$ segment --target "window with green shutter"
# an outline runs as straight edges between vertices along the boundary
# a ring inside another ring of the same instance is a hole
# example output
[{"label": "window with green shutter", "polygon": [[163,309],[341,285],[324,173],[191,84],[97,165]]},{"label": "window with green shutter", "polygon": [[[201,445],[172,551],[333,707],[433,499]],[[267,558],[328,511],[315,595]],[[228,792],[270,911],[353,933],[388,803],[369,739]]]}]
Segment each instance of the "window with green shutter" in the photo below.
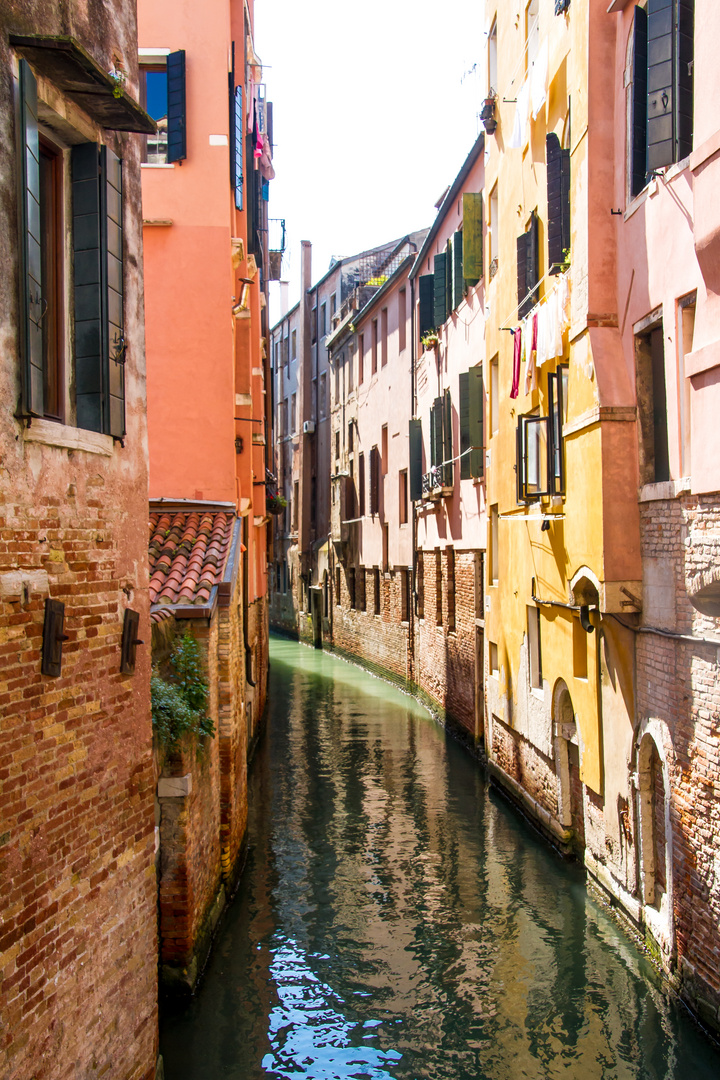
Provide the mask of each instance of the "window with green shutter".
[{"label": "window with green shutter", "polygon": [[123,270],[122,163],[108,147],[85,143],[72,148],[72,176],[76,403],[78,427],[105,433],[121,439],[125,433],[125,360]]},{"label": "window with green shutter", "polygon": [[233,125],[234,143],[234,185],[235,205],[240,211],[243,207],[243,150],[244,146],[243,125],[242,86],[236,86],[234,96],[234,121]]},{"label": "window with green shutter", "polygon": [[472,286],[482,279],[483,273],[483,237],[482,232],[483,226],[482,193],[463,193],[463,231],[462,250],[463,276],[467,285]]},{"label": "window with green shutter", "polygon": [[537,213],[533,211],[527,230],[517,238],[517,271],[518,293],[518,318],[522,318],[539,302],[539,226]]},{"label": "window with green shutter", "polygon": [[421,336],[435,327],[434,312],[434,274],[427,274],[419,277],[419,332]]},{"label": "window with green shutter", "polygon": [[484,394],[482,365],[478,365],[459,375],[459,409],[460,451],[460,471],[461,479],[478,478],[483,476],[484,468]]},{"label": "window with green shutter", "polygon": [[453,309],[457,309],[464,297],[463,251],[463,232],[459,230],[454,233],[452,248],[453,256],[452,281],[452,305]]},{"label": "window with green shutter", "polygon": [[418,501],[422,499],[422,462],[423,456],[422,433],[421,419],[410,419],[409,424],[409,475],[410,497],[411,501]]},{"label": "window with green shutter", "polygon": [[443,452],[445,464],[443,470],[443,477],[442,482],[444,486],[449,486],[452,484],[453,468],[452,407],[450,389],[444,391],[443,404]]},{"label": "window with green shutter", "polygon": [[445,251],[435,255],[434,264],[434,325],[438,328],[444,324],[447,318],[446,295],[446,273],[447,257]]},{"label": "window with green shutter", "polygon": [[42,322],[43,314],[41,224],[40,201],[40,158],[37,101],[37,84],[29,63],[20,59],[19,72],[19,91],[18,160],[20,168],[20,235],[21,299],[22,411],[25,416],[44,416],[44,382]]},{"label": "window with green shutter", "polygon": [[548,256],[549,274],[553,275],[561,272],[566,262],[570,247],[570,151],[561,148],[558,136],[550,132],[546,137],[548,220]]}]

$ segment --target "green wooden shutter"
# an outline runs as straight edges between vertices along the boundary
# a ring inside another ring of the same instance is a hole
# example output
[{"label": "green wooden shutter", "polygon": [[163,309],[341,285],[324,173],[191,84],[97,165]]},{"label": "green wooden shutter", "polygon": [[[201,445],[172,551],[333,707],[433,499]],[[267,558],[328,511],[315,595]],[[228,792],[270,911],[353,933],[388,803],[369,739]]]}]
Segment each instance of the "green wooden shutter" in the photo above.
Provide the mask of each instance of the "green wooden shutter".
[{"label": "green wooden shutter", "polygon": [[185,50],[179,50],[167,56],[168,102],[168,163],[186,159],[186,91]]},{"label": "green wooden shutter", "polygon": [[647,12],[643,9],[637,6],[634,12],[633,75],[632,98],[631,192],[634,197],[645,187],[647,168],[647,82],[648,78],[647,61]]},{"label": "green wooden shutter", "polygon": [[570,177],[569,164],[570,152],[561,148],[557,134],[551,133],[546,136],[548,217],[548,248],[549,274],[560,274],[565,258],[565,252],[570,246]]},{"label": "green wooden shutter", "polygon": [[647,146],[647,173],[672,163],[674,158],[673,119],[675,110],[673,68],[673,26],[674,0],[650,0],[647,10],[648,48]]},{"label": "green wooden shutter", "polygon": [[443,486],[450,486],[453,481],[453,466],[452,462],[453,454],[452,423],[452,410],[450,390],[448,389],[444,391],[443,408],[443,420],[442,424],[443,434],[443,459],[446,464],[443,470]]},{"label": "green wooden shutter", "polygon": [[441,327],[447,319],[446,305],[446,265],[447,261],[446,252],[435,254],[434,263],[434,323],[437,328]]},{"label": "green wooden shutter", "polygon": [[456,309],[462,301],[464,296],[463,253],[463,232],[459,230],[455,232],[453,240],[453,247],[452,302],[453,309]]},{"label": "green wooden shutter", "polygon": [[104,430],[116,438],[125,436],[125,365],[126,353],[124,333],[123,217],[122,161],[107,147],[101,147],[101,213],[103,248],[103,274],[104,328],[103,359],[108,391],[105,403]]},{"label": "green wooden shutter", "polygon": [[680,161],[692,152],[693,144],[694,51],[694,0],[677,0],[676,72],[677,78],[675,112],[675,137],[676,143],[675,160]]},{"label": "green wooden shutter", "polygon": [[26,415],[42,416],[44,412],[44,379],[42,322],[43,310],[40,208],[40,175],[36,80],[26,60],[20,60],[20,73],[18,111],[18,162],[20,170],[20,235],[19,239],[21,298],[22,411]]},{"label": "green wooden shutter", "polygon": [[469,373],[465,372],[459,374],[459,404],[458,408],[459,416],[460,446],[460,479],[467,479],[471,477],[470,456],[469,452],[471,447],[470,428]]},{"label": "green wooden shutter", "polygon": [[483,369],[481,364],[469,369],[468,376],[469,427],[470,446],[473,448],[469,456],[470,470],[470,475],[476,478],[484,476],[484,400]]},{"label": "green wooden shutter", "polygon": [[453,244],[452,239],[448,239],[446,246],[445,277],[445,320],[447,320],[453,310]]},{"label": "green wooden shutter", "polygon": [[234,181],[235,205],[237,209],[243,209],[243,151],[244,147],[243,124],[242,87],[235,87],[234,111]]},{"label": "green wooden shutter", "polygon": [[410,419],[409,424],[409,481],[411,501],[418,501],[422,499],[422,425],[420,419]]},{"label": "green wooden shutter", "polygon": [[442,418],[443,402],[441,398],[436,398],[431,408],[431,429],[430,433],[431,445],[431,465],[434,467],[441,465],[443,460],[443,437]]},{"label": "green wooden shutter", "polygon": [[539,219],[537,213],[533,211],[527,235],[528,239],[526,247],[527,266],[526,273],[526,285],[530,294],[528,298],[528,310],[535,306],[539,301],[539,291],[538,284],[540,279],[539,264]]},{"label": "green wooden shutter", "polygon": [[78,427],[123,437],[125,433],[125,401],[124,384],[125,366],[123,262],[122,180],[122,163],[109,148],[88,143],[72,147],[72,164],[76,409]]},{"label": "green wooden shutter", "polygon": [[435,327],[434,316],[434,274],[427,274],[419,277],[419,331],[421,336]]},{"label": "green wooden shutter", "polygon": [[76,411],[78,427],[99,432],[104,431],[103,384],[103,343],[106,336],[103,331],[102,270],[102,243],[100,213],[99,151],[96,143],[85,143],[72,148],[72,192],[73,214],[75,356]]},{"label": "green wooden shutter", "polygon": [[468,285],[475,285],[483,276],[483,224],[482,193],[463,193],[463,276]]}]

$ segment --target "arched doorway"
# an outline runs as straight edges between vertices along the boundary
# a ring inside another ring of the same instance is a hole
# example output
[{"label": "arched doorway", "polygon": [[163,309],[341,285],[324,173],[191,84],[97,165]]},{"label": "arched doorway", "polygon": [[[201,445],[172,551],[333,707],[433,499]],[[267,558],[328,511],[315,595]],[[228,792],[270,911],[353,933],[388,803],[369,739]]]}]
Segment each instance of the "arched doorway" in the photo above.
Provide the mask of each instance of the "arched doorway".
[{"label": "arched doorway", "polygon": [[584,788],[581,778],[581,748],[573,705],[568,688],[563,680],[558,680],[553,694],[553,707],[556,765],[559,784],[559,817],[565,828],[571,829],[573,834],[572,845],[579,859],[583,859],[585,847]]},{"label": "arched doorway", "polygon": [[638,786],[638,815],[640,827],[640,860],[642,895],[645,904],[660,910],[667,887],[666,789],[662,761],[654,738],[647,732],[643,737],[639,747],[637,772]]}]

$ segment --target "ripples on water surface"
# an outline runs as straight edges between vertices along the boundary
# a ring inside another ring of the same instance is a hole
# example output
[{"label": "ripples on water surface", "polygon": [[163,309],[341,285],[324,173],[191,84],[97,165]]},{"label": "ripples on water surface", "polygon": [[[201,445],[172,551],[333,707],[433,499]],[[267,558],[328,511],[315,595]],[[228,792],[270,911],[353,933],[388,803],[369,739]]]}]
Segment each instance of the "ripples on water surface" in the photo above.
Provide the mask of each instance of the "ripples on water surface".
[{"label": "ripples on water surface", "polygon": [[167,1080],[241,1080],[258,1077],[431,1080],[548,1078],[645,1078],[720,1079],[720,1054],[663,989],[651,965],[586,891],[579,868],[562,862],[488,789],[478,765],[440,729],[412,699],[349,664],[291,642],[273,638],[268,732],[253,763],[248,864],[197,997],[184,1012],[165,1018],[161,1037]]}]

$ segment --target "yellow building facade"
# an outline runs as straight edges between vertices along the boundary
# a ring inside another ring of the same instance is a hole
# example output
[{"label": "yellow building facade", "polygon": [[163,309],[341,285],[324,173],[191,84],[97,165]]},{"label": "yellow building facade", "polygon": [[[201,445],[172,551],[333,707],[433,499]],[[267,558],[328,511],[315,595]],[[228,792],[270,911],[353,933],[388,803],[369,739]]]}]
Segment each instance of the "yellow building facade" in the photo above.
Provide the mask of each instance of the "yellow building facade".
[{"label": "yellow building facade", "polygon": [[634,714],[633,633],[625,622],[639,607],[642,591],[636,478],[637,456],[633,378],[621,349],[615,278],[615,225],[612,210],[615,20],[608,18],[605,5],[536,0],[486,4],[489,90],[483,112],[488,130],[497,124],[486,141],[486,222],[487,490],[488,520],[485,627],[486,645],[486,750],[492,773],[557,845],[575,850],[594,874],[638,918],[631,776]]}]

